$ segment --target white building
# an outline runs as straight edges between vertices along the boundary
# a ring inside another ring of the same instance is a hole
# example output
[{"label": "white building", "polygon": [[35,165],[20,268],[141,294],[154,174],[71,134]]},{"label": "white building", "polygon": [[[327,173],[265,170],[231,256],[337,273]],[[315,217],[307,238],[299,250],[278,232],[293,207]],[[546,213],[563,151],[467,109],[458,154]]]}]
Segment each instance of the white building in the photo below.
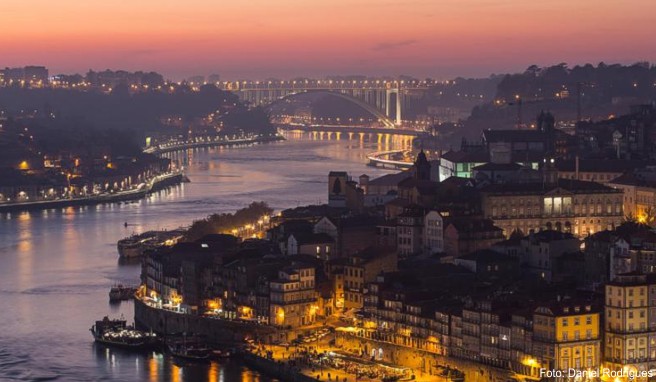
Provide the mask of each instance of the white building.
[{"label": "white building", "polygon": [[439,212],[433,210],[427,213],[424,218],[424,223],[423,242],[424,252],[428,254],[432,254],[444,252],[444,234],[443,219]]}]

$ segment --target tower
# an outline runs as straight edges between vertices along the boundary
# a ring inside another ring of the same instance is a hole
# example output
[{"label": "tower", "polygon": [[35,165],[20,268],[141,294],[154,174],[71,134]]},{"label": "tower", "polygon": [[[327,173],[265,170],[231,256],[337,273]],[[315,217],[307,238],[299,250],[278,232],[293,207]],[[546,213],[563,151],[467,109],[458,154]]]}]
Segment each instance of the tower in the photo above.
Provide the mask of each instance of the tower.
[{"label": "tower", "polygon": [[418,155],[414,163],[415,173],[415,178],[418,180],[430,180],[430,170],[431,166],[425,154],[422,149]]},{"label": "tower", "polygon": [[555,139],[555,119],[553,115],[549,112],[540,111],[542,112],[537,116],[536,126],[538,130],[543,133],[544,138],[545,152],[549,155],[553,155],[555,151],[555,147],[554,143]]}]

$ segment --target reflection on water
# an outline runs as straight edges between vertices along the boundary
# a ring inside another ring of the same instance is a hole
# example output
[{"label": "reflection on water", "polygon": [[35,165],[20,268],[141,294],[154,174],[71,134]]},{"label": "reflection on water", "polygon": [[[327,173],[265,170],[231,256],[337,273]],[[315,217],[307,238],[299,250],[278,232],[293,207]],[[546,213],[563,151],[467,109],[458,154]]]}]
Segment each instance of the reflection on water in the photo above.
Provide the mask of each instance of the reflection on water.
[{"label": "reflection on water", "polygon": [[118,261],[116,242],[127,235],[153,229],[176,228],[213,213],[234,211],[256,200],[264,200],[277,210],[302,205],[327,201],[327,173],[332,170],[348,171],[356,177],[363,173],[375,176],[387,171],[364,166],[367,152],[403,146],[404,141],[384,138],[379,143],[377,136],[353,135],[351,141],[344,135],[338,140],[332,140],[320,140],[308,135],[291,136],[290,141],[246,147],[199,149],[169,154],[173,159],[186,161],[187,174],[192,182],[157,192],[140,201],[5,214],[0,214],[0,294],[2,298],[0,341],[0,380],[27,380],[56,379],[64,381],[118,380],[123,381],[251,381],[266,382],[271,380],[234,361],[200,365],[176,364],[167,357],[151,354],[136,355],[95,346],[88,331],[93,321],[107,315],[114,317],[125,316],[129,321],[133,316],[133,302],[109,305],[107,292],[114,283],[134,284],[139,281],[140,263]]}]

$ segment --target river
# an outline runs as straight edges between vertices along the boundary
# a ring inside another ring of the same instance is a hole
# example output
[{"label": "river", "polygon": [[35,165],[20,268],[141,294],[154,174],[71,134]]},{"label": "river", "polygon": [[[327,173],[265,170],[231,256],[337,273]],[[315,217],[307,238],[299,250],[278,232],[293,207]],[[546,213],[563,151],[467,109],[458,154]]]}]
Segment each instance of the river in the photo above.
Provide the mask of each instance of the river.
[{"label": "river", "polygon": [[389,142],[354,140],[317,140],[300,133],[288,135],[288,141],[231,148],[198,149],[168,154],[184,163],[191,182],[162,191],[136,202],[79,207],[43,211],[0,214],[0,381],[205,381],[272,381],[236,361],[230,361],[201,366],[180,365],[159,354],[132,354],[95,345],[88,330],[95,320],[104,316],[134,318],[132,301],[110,306],[107,294],[111,285],[117,283],[134,284],[138,282],[140,265],[119,263],[116,248],[116,241],[135,232],[183,226],[214,212],[230,212],[247,205],[252,201],[266,201],[276,210],[308,204],[327,202],[327,175],[330,170],[345,170],[356,178],[363,173],[378,177],[387,171],[364,166],[365,156],[370,151],[395,149],[410,142],[393,137]]}]

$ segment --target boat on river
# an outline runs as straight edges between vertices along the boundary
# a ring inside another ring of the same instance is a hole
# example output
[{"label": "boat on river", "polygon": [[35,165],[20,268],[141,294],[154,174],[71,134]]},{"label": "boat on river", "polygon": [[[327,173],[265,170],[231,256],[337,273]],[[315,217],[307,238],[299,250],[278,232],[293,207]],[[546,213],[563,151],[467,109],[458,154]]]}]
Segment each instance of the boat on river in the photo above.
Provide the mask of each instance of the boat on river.
[{"label": "boat on river", "polygon": [[136,234],[125,238],[118,241],[117,248],[119,255],[124,258],[129,258],[140,257],[150,250],[155,250],[161,247],[174,245],[184,237],[185,230],[181,229],[175,229],[177,230],[163,231],[148,231],[140,234]]},{"label": "boat on river", "polygon": [[149,350],[157,347],[160,341],[155,333],[137,330],[132,326],[128,326],[126,320],[122,319],[109,319],[106,315],[102,320],[96,321],[94,325],[89,329],[96,343],[108,346],[134,350]]},{"label": "boat on river", "polygon": [[138,288],[134,287],[125,286],[122,284],[116,284],[118,285],[112,286],[109,292],[109,301],[112,302],[125,301],[133,298]]},{"label": "boat on river", "polygon": [[188,342],[185,334],[184,333],[182,342],[176,341],[168,341],[167,346],[169,352],[174,358],[185,361],[196,362],[205,362],[209,361],[212,354],[212,351],[201,343],[197,341]]}]

